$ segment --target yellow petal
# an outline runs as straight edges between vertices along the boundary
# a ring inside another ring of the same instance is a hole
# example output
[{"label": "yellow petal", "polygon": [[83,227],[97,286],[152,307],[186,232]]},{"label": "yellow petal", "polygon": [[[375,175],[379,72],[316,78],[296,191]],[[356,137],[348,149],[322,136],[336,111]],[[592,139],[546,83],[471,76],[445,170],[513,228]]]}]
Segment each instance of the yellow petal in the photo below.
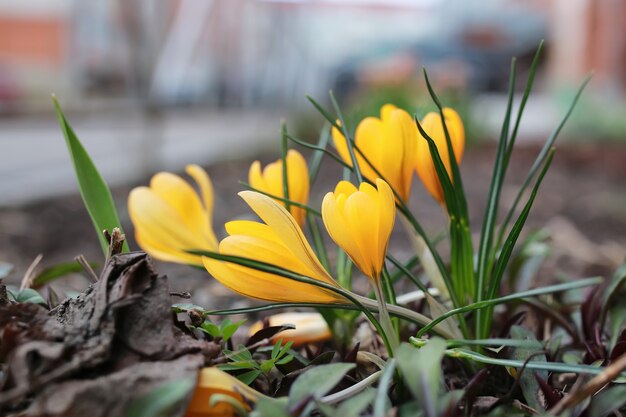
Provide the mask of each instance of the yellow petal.
[{"label": "yellow petal", "polygon": [[356,264],[363,273],[373,279],[377,278],[380,271],[380,264],[382,260],[378,252],[378,202],[365,192],[357,192],[348,197],[345,204],[344,215],[354,239],[360,250],[362,259],[361,264]]},{"label": "yellow petal", "polygon": [[[287,324],[295,325],[295,329],[286,330],[279,333],[271,338],[274,343],[282,338],[283,343],[292,342],[296,346],[328,340],[333,336],[326,322],[320,313],[316,312],[288,312],[273,315],[266,318],[269,326],[279,326]],[[251,336],[263,328],[265,321],[258,321],[251,326],[247,334]]]},{"label": "yellow petal", "polygon": [[378,250],[384,258],[387,249],[387,245],[391,235],[395,221],[396,206],[395,205],[395,197],[392,190],[387,183],[379,179],[376,182],[377,188],[379,209],[378,230],[379,234],[378,241],[379,246]]},{"label": "yellow petal", "polygon": [[[384,140],[384,134],[385,132],[383,123],[378,119],[373,117],[369,117],[362,120],[357,127],[355,134],[355,142],[358,147],[363,153],[371,164],[366,163],[357,153],[357,161],[364,177],[372,181],[379,177],[375,170],[381,171],[382,166],[383,150],[383,146],[387,146]],[[386,175],[382,171],[381,174]]]},{"label": "yellow petal", "polygon": [[359,190],[352,183],[348,181],[343,180],[338,182],[336,186],[334,191],[335,195],[342,194],[346,194],[344,195],[348,196]]},{"label": "yellow petal", "polygon": [[331,132],[334,144],[338,154],[343,160],[345,162],[352,168],[352,162],[348,148],[346,139],[343,134],[340,130],[333,126]]},{"label": "yellow petal", "polygon": [[179,217],[186,225],[189,233],[197,234],[201,240],[209,233],[210,227],[208,215],[198,195],[192,187],[187,182],[177,175],[165,172],[161,172],[153,176],[150,183],[150,189],[161,199],[176,211]]},{"label": "yellow petal", "polygon": [[270,198],[262,194],[250,191],[242,191],[239,194],[259,217],[271,228],[293,254],[297,258],[301,260],[310,270],[315,272],[315,278],[336,286],[336,282],[330,277],[317,258],[296,221],[287,210]]},{"label": "yellow petal", "polygon": [[385,122],[391,119],[391,115],[397,108],[395,105],[391,104],[386,104],[381,107],[380,113],[381,115],[381,119]]},{"label": "yellow petal", "polygon": [[254,188],[264,191],[267,189],[267,186],[264,179],[262,174],[260,161],[256,161],[251,164],[249,171],[248,179],[249,184]]},{"label": "yellow petal", "polygon": [[[430,152],[427,141],[422,138],[418,142],[418,160],[416,164],[417,173],[427,189],[441,204],[445,204],[443,190],[439,181]],[[440,114],[432,112],[425,116],[422,125],[425,132],[432,138],[436,145],[449,177],[451,172],[447,143]],[[444,113],[452,144],[454,148],[458,146],[458,149],[453,149],[457,162],[460,161],[464,147],[464,133],[462,123],[456,112],[451,109],[444,109]]]},{"label": "yellow petal", "polygon": [[206,269],[213,277],[225,286],[235,292],[248,297],[266,301],[283,302],[326,303],[344,303],[345,299],[333,292],[308,284],[295,281],[282,277],[240,266],[219,261],[204,257],[203,262]]},{"label": "yellow petal", "polygon": [[269,226],[258,222],[245,220],[229,221],[225,225],[225,229],[228,234],[232,236],[239,235],[251,236],[271,241],[282,244],[281,240]]},{"label": "yellow petal", "polygon": [[207,240],[217,247],[217,239],[212,228],[212,216],[214,204],[214,195],[213,186],[209,176],[204,169],[197,165],[191,164],[186,167],[186,173],[192,177],[198,186],[200,190],[204,205],[207,228],[204,232]]},{"label": "yellow petal", "polygon": [[[286,157],[289,189],[289,196],[291,200],[303,204],[308,204],[309,194],[309,177],[307,163],[303,156],[298,152],[294,150],[289,150]],[[289,209],[300,226],[303,224],[306,216],[306,210],[292,205]]]},{"label": "yellow petal", "polygon": [[210,406],[210,399],[213,394],[224,394],[230,396],[241,404],[244,409],[251,410],[250,405],[255,403],[260,398],[265,396],[246,385],[234,377],[214,367],[208,367],[200,370],[195,391],[186,411],[185,417],[218,417],[235,416],[235,411],[231,405],[226,403],[219,403],[214,406]]},{"label": "yellow petal", "polygon": [[168,246],[182,250],[187,249],[205,249],[208,245],[201,235],[197,233],[190,232],[186,222],[180,217],[180,213],[152,190],[146,187],[138,187],[131,191],[128,201],[129,209],[129,214],[136,228],[145,238],[155,242],[162,242]]},{"label": "yellow petal", "polygon": [[271,264],[305,276],[315,278],[314,271],[312,271],[299,259],[291,255],[290,250],[281,243],[257,237],[241,235],[229,236],[221,241],[219,248],[221,254],[239,256]]},{"label": "yellow petal", "polygon": [[283,177],[282,160],[277,161],[269,164],[263,169],[263,177],[264,177],[267,189],[265,191],[269,194],[284,198],[283,181]]},{"label": "yellow petal", "polygon": [[[342,208],[340,208],[333,193],[329,191],[324,198],[322,204],[322,213],[323,221],[328,232],[333,241],[344,250],[357,266],[365,265],[366,261],[363,256],[361,249],[355,238],[348,221],[345,217]],[[345,198],[344,194],[339,196]]]},{"label": "yellow petal", "polygon": [[[138,244],[143,250],[154,258],[162,261],[179,263],[199,266],[202,267],[202,260],[200,256],[193,255],[169,246],[161,241],[151,239],[150,235],[144,235],[141,230],[136,230],[135,237]],[[204,249],[210,250],[208,247]]]},{"label": "yellow petal", "polygon": [[415,163],[416,163],[418,134],[419,133],[414,120],[405,110],[397,109],[390,114],[390,123],[397,128],[398,136],[401,138],[402,146],[401,156],[395,157],[400,160],[398,177],[399,175],[398,183],[392,186],[405,202],[408,200],[410,193]]}]

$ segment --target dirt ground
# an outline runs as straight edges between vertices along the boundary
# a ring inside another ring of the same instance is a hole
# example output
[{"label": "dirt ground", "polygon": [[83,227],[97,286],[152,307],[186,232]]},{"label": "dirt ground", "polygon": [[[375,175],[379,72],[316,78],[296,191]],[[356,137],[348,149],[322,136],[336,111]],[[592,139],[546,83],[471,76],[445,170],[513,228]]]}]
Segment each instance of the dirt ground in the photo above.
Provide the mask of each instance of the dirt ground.
[{"label": "dirt ground", "polygon": [[[551,257],[542,270],[543,279],[549,280],[560,273],[575,279],[599,274],[607,276],[626,256],[626,146],[616,144],[578,145],[560,146],[531,213],[526,232],[544,228],[550,233]],[[93,227],[78,195],[61,197],[14,208],[0,208],[0,261],[14,264],[14,270],[8,278],[9,283],[18,283],[28,266],[39,253],[43,254],[42,268],[72,260],[77,254],[83,254],[90,260],[101,263],[102,257]],[[250,216],[250,212],[235,193],[243,188],[237,181],[246,179],[250,160],[225,162],[208,167],[216,191],[214,226],[219,237],[224,235],[223,222],[242,216]],[[208,308],[239,307],[250,303],[217,284],[203,271],[186,266],[158,263],[159,270],[169,276],[173,291],[193,290],[193,301]],[[496,148],[491,145],[480,145],[469,148],[462,163],[462,175],[469,201],[473,227],[477,241]],[[445,220],[441,209],[426,193],[416,179],[410,205],[428,232],[436,235],[445,229]],[[535,146],[519,147],[514,154],[502,198],[504,207],[508,207],[539,149]],[[332,161],[326,161],[312,195],[312,206],[318,206],[324,193],[332,189],[341,171]],[[112,190],[132,248],[137,250],[126,208],[126,198],[131,187],[122,187]],[[71,276],[58,283],[66,289],[83,289],[88,282],[80,276]],[[390,250],[406,255],[410,248],[400,229]],[[277,157],[267,155],[260,160],[267,163]]]}]

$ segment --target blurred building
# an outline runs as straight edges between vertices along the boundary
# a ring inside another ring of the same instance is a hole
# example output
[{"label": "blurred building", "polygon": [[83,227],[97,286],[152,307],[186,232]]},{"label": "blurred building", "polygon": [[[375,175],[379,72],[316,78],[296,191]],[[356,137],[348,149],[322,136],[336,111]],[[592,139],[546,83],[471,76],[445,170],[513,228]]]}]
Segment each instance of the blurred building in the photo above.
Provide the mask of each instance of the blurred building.
[{"label": "blurred building", "polygon": [[502,81],[472,79],[471,72],[498,67],[494,54],[504,57],[534,50],[538,38],[546,37],[548,44],[548,70],[551,81],[577,83],[591,68],[596,71],[597,84],[622,97],[624,90],[626,28],[622,23],[626,15],[626,2],[619,0],[386,0],[293,0],[289,1],[233,0],[94,1],[60,0],[19,2],[0,0],[0,105],[5,109],[36,102],[53,91],[77,98],[109,97],[148,100],[169,104],[204,104],[241,107],[278,104],[287,105],[302,102],[303,94],[322,94],[330,87],[347,80],[338,79],[340,72],[359,72],[368,79],[395,72],[416,72],[422,64],[444,57],[441,71],[457,82],[475,83],[478,90],[501,88]]}]

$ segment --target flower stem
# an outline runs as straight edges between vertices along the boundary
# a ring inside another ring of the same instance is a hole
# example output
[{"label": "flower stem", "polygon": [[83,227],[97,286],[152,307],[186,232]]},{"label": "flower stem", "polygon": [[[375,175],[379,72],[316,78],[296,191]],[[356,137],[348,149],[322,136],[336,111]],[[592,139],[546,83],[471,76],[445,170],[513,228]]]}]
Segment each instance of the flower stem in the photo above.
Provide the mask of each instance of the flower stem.
[{"label": "flower stem", "polygon": [[380,278],[374,280],[374,287],[379,307],[379,321],[387,339],[388,339],[390,347],[392,351],[388,352],[390,357],[393,357],[394,352],[399,344],[399,337],[391,321],[384,295]]}]

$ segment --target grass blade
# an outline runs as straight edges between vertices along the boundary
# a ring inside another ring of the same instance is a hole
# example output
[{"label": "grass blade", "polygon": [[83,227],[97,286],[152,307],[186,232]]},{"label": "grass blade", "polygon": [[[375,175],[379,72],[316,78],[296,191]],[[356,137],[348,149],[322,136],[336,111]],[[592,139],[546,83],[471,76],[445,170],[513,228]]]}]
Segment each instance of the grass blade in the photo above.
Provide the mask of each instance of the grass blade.
[{"label": "grass blade", "polygon": [[[483,220],[478,253],[477,270],[477,282],[475,300],[479,301],[483,300],[486,295],[487,286],[489,283],[487,279],[491,269],[488,262],[491,258],[494,231],[496,224],[501,191],[506,171],[506,165],[505,165],[509,127],[513,99],[516,74],[516,61],[514,57],[511,62],[508,97],[507,106],[499,142],[488,195],[488,200]],[[478,311],[476,321],[476,334],[479,334],[478,329],[483,328],[483,311]]]},{"label": "grass blade", "polygon": [[344,118],[340,108],[335,98],[334,94],[330,90],[329,94],[331,101],[338,118],[340,122],[341,130],[346,141],[347,146],[352,163],[354,169],[353,170],[356,176],[357,184],[361,184],[364,180],[357,161],[353,143]]},{"label": "grass blade", "polygon": [[[519,369],[534,370],[541,370],[559,373],[570,373],[596,375],[601,374],[607,368],[588,365],[577,365],[558,362],[528,361],[509,359],[500,359],[491,357],[478,353],[464,349],[446,349],[445,355],[452,358],[464,359],[486,364],[510,367]],[[614,382],[626,383],[626,373],[622,372]]]},{"label": "grass blade", "polygon": [[290,205],[291,207],[289,188],[287,159],[288,147],[287,130],[286,125],[283,121],[281,124],[281,150],[282,172],[282,183],[284,201],[286,210],[290,212]]},{"label": "grass blade", "polygon": [[309,167],[309,181],[311,186],[314,183],[316,179],[320,169],[324,154],[324,150],[326,150],[328,143],[330,139],[330,127],[326,123],[321,131],[319,139],[317,144],[317,148],[310,158],[308,163]]},{"label": "grass blade", "polygon": [[[112,231],[115,227],[122,229],[110,190],[64,115],[58,100],[53,95],[52,99],[56,110],[59,123],[61,127],[75,171],[81,196],[95,228],[104,254],[107,255],[109,245],[102,232],[106,230]],[[123,252],[130,251],[125,240],[123,244]]]},{"label": "grass blade", "polygon": [[503,237],[522,197],[535,175],[542,166],[549,152],[565,124],[571,115],[583,91],[591,79],[591,75],[588,75],[579,88],[565,115],[557,127],[552,133],[546,142],[538,155],[517,194],[515,199],[500,228],[496,246],[500,246]]},{"label": "grass blade", "polygon": [[602,278],[590,278],[571,282],[538,288],[501,297],[481,301],[466,306],[451,310],[435,319],[419,331],[415,338],[419,339],[439,323],[448,318],[457,315],[467,313],[472,311],[490,307],[499,304],[503,304],[509,302],[540,295],[571,290],[600,284],[603,281]]}]

